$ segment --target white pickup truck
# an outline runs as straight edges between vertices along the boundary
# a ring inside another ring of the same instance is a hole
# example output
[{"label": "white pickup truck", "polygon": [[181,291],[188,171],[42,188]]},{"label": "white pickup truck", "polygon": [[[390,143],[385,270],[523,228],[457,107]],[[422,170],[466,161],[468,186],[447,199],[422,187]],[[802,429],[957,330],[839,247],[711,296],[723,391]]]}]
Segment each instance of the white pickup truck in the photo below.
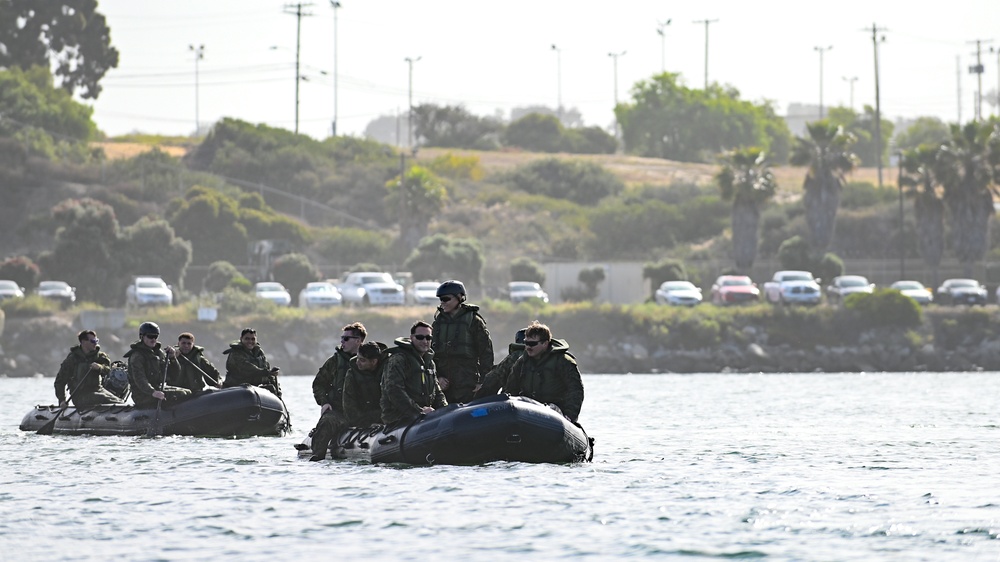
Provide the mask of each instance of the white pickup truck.
[{"label": "white pickup truck", "polygon": [[344,304],[350,304],[366,306],[373,305],[405,305],[405,299],[404,287],[395,282],[389,273],[381,272],[357,272],[348,274],[343,283],[339,284],[338,288],[342,295]]},{"label": "white pickup truck", "polygon": [[807,271],[789,270],[783,270],[775,273],[770,281],[764,284],[765,301],[777,304],[820,304],[822,297],[819,280],[814,278],[812,273]]},{"label": "white pickup truck", "polygon": [[126,306],[171,306],[173,297],[172,289],[162,278],[153,276],[137,276],[128,287],[126,291]]}]

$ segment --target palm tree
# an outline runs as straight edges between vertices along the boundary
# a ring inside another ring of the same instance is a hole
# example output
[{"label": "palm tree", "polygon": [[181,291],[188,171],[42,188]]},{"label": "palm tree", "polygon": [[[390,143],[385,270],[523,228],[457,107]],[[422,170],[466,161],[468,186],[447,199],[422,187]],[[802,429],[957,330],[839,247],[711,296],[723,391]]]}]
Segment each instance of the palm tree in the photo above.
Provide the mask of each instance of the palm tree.
[{"label": "palm tree", "polygon": [[776,185],[775,179],[763,151],[755,148],[732,151],[725,156],[725,165],[716,177],[723,199],[732,202],[732,230],[733,254],[737,270],[743,273],[748,273],[755,259],[758,245],[758,229],[761,207],[774,196]]},{"label": "palm tree", "polygon": [[939,182],[934,172],[934,167],[939,147],[932,145],[923,145],[917,148],[903,153],[902,160],[903,174],[900,178],[901,186],[909,188],[909,193],[914,200],[915,217],[918,245],[922,258],[932,272],[931,285],[937,285],[939,268],[944,249],[944,216],[945,204],[938,191]]},{"label": "palm tree", "polygon": [[413,166],[403,175],[387,182],[386,187],[390,192],[385,199],[387,211],[398,220],[400,227],[400,240],[407,250],[413,251],[427,234],[429,222],[442,209],[447,198],[447,190],[439,178],[428,169],[420,166]]},{"label": "palm tree", "polygon": [[944,189],[944,199],[949,211],[953,250],[960,263],[964,266],[965,276],[972,277],[972,264],[983,257],[988,249],[990,220],[995,213],[993,197],[997,190],[994,179],[1000,165],[1000,131],[996,126],[984,126],[971,122],[963,127],[953,124],[951,139],[941,146],[937,154],[934,171]]},{"label": "palm tree", "polygon": [[844,132],[843,128],[832,125],[825,120],[806,124],[810,138],[797,137],[790,161],[793,165],[809,167],[804,183],[804,203],[812,250],[814,254],[821,255],[825,253],[833,237],[836,216],[846,173],[854,169],[858,161],[858,157],[849,150],[855,138],[852,134]]}]

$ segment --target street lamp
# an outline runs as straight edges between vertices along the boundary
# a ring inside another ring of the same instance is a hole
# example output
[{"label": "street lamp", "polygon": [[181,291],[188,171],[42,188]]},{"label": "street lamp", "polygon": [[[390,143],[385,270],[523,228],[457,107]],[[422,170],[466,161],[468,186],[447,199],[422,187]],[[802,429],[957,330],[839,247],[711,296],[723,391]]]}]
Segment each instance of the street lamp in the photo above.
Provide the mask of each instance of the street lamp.
[{"label": "street lamp", "polygon": [[337,17],[338,11],[341,6],[340,2],[336,0],[329,0],[332,8],[334,16],[333,20],[334,24],[333,33],[333,110],[332,136],[337,137],[338,108],[338,70],[337,47],[338,32],[337,29]]},{"label": "street lamp", "polygon": [[904,226],[904,207],[903,184],[902,176],[903,172],[903,166],[904,156],[902,152],[897,152],[898,164],[898,172],[897,183],[899,191],[899,243],[900,265],[900,279],[906,279],[905,268],[905,249]]},{"label": "street lamp", "polygon": [[552,44],[551,49],[556,52],[557,56],[557,93],[558,111],[560,122],[562,118],[563,106],[561,92],[561,49],[554,44]]},{"label": "street lamp", "polygon": [[422,56],[418,56],[414,58],[408,57],[403,60],[408,63],[409,73],[408,102],[409,109],[408,112],[408,148],[413,149],[412,132],[413,108],[412,96],[413,72],[413,64],[421,60]]},{"label": "street lamp", "polygon": [[195,125],[195,136],[197,136],[200,126],[199,103],[199,61],[204,58],[204,45],[200,45],[196,47],[193,45],[189,45],[189,50],[195,53],[195,103],[196,114]]},{"label": "street lamp", "polygon": [[[614,91],[614,107],[617,108],[618,102],[617,79],[618,75],[617,70],[618,57],[626,55],[626,50],[619,53],[609,52],[607,55],[613,59]],[[619,135],[618,121],[616,116],[614,121],[615,125],[615,138],[617,139]]]},{"label": "street lamp", "polygon": [[850,78],[846,77],[842,77],[842,80],[849,82],[850,88],[850,107],[853,112],[854,92],[854,84],[859,78],[855,76]]},{"label": "street lamp", "polygon": [[705,27],[705,45],[704,68],[704,88],[707,93],[708,85],[708,66],[709,56],[708,58],[709,50],[709,25],[719,21],[718,19],[695,20],[693,23],[700,24],[698,23],[703,23]]},{"label": "street lamp", "polygon": [[669,26],[672,20],[668,18],[664,23],[657,22],[657,32],[661,38],[661,73],[665,72],[665,30],[667,26]]},{"label": "street lamp", "polygon": [[823,90],[823,69],[824,53],[834,47],[832,46],[822,47],[817,46],[813,49],[819,53],[820,68],[819,93],[819,118],[824,119]]}]

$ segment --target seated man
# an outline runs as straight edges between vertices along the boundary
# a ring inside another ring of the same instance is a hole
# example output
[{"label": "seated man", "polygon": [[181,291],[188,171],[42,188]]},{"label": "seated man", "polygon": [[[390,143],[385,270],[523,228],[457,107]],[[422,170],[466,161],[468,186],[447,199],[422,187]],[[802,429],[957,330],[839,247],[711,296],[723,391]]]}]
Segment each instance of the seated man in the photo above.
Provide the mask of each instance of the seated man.
[{"label": "seated man", "polygon": [[514,364],[504,392],[513,396],[525,396],[546,404],[553,405],[567,418],[575,423],[578,419],[584,398],[584,390],[580,373],[575,358],[568,352],[569,344],[564,340],[552,340],[550,328],[535,321],[526,329],[524,343],[524,354]]},{"label": "seated man", "polygon": [[276,367],[271,367],[262,349],[257,341],[256,332],[253,328],[244,328],[241,333],[240,341],[231,343],[229,349],[223,351],[223,355],[228,355],[226,363],[227,373],[223,384],[223,388],[238,386],[244,384],[255,385],[267,389],[281,399],[281,390],[277,378],[280,370]]},{"label": "seated man", "polygon": [[383,423],[392,424],[413,418],[421,414],[429,413],[448,404],[437,380],[435,365],[433,359],[434,353],[431,349],[432,335],[431,325],[419,320],[411,326],[409,338],[401,337],[395,340],[396,347],[387,351],[389,355],[386,361],[382,380],[381,415]]},{"label": "seated man", "polygon": [[382,355],[387,346],[378,342],[368,342],[359,347],[357,356],[351,360],[351,365],[346,378],[344,387],[343,408],[349,426],[356,427],[365,427],[381,423],[381,384],[383,360]]},{"label": "seated man", "polygon": [[179,368],[177,378],[171,380],[175,385],[196,392],[203,392],[207,384],[216,388],[220,387],[222,377],[218,370],[204,355],[204,348],[195,344],[195,336],[189,332],[184,332],[178,336],[178,352]]},{"label": "seated man", "polygon": [[55,393],[61,407],[67,405],[66,388],[70,387],[72,402],[76,407],[81,408],[102,404],[122,404],[121,399],[102,388],[102,379],[110,370],[111,361],[108,355],[100,350],[99,341],[94,330],[84,330],[78,333],[78,345],[71,348],[69,353],[61,365],[55,380]]},{"label": "seated man", "polygon": [[131,348],[124,356],[128,362],[128,373],[133,399],[137,408],[155,408],[160,400],[176,401],[190,396],[191,392],[187,389],[166,385],[166,382],[170,376],[170,371],[177,372],[178,366],[175,349],[167,345],[165,353],[158,341],[160,333],[159,327],[154,322],[143,322],[139,328],[139,340],[131,344]]}]

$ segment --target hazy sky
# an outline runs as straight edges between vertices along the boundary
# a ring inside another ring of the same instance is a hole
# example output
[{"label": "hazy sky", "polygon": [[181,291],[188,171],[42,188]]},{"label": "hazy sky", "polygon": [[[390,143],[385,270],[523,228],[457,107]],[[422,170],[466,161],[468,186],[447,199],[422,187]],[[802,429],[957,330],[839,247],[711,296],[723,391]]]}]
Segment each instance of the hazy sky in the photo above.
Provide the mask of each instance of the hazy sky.
[{"label": "hazy sky", "polygon": [[[977,81],[967,68],[975,63],[976,39],[983,39],[983,94],[997,90],[1000,37],[1000,0],[974,0],[893,2],[876,0],[827,2],[734,0],[675,3],[634,0],[607,2],[548,0],[342,0],[337,15],[338,130],[342,134],[361,135],[371,119],[407,111],[408,58],[422,58],[413,64],[413,103],[462,104],[475,115],[510,114],[511,108],[533,105],[557,106],[561,92],[563,107],[580,109],[587,125],[610,126],[615,95],[614,60],[608,53],[617,53],[617,98],[625,102],[634,83],[661,71],[679,72],[688,87],[704,86],[705,25],[695,20],[717,20],[709,25],[708,79],[736,87],[747,100],[772,99],[782,115],[790,103],[819,104],[820,46],[824,50],[824,105],[850,105],[850,78],[854,76],[854,108],[874,104],[874,60],[871,26],[885,28],[879,50],[882,112],[888,119],[933,115],[948,121],[972,119]],[[121,54],[120,66],[107,74],[93,114],[99,128],[111,135],[139,132],[187,135],[195,129],[195,57],[188,45],[204,45],[204,59],[199,62],[199,113],[202,124],[227,116],[294,130],[296,19],[289,4],[273,0],[100,0],[98,9],[107,16],[113,42]],[[334,15],[329,0],[316,1],[303,9],[314,15],[302,19],[299,130],[316,138],[328,137],[334,112]],[[669,18],[663,41],[656,29]],[[997,111],[984,100],[983,115]]]}]

